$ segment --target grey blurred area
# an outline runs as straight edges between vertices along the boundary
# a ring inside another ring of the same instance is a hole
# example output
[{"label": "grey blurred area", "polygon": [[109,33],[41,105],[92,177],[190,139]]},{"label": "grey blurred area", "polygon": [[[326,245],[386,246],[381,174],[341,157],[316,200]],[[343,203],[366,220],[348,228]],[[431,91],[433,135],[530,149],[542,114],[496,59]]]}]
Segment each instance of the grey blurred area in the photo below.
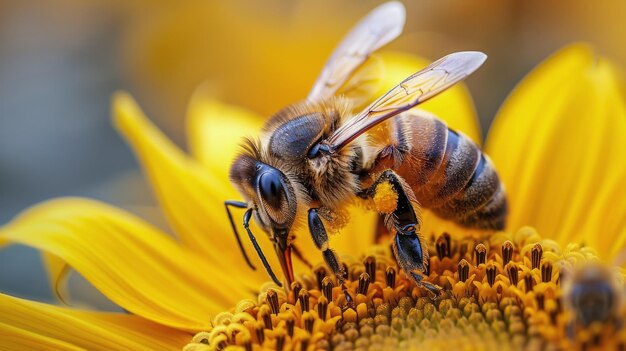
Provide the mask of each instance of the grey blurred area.
[{"label": "grey blurred area", "polygon": [[[119,18],[110,8],[96,4],[77,6],[72,2],[58,2],[14,1],[1,3],[0,22],[0,222],[5,223],[25,208],[44,200],[60,196],[90,196],[112,201],[107,192],[97,190],[118,175],[137,169],[133,156],[109,123],[109,100],[112,92],[126,84],[120,74],[117,58]],[[0,291],[39,300],[49,300],[48,285],[37,254],[34,250],[16,246],[0,251]]]}]

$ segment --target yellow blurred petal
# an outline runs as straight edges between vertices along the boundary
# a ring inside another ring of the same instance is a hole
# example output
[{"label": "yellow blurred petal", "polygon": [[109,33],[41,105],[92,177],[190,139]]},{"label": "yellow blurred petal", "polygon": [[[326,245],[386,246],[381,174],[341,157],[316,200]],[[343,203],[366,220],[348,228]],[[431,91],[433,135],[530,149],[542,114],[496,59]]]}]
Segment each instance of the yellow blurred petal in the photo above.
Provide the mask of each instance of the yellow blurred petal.
[{"label": "yellow blurred petal", "polygon": [[[224,200],[239,199],[232,187],[224,178],[230,163],[219,154],[228,152],[228,146],[234,152],[237,140],[233,140],[225,146],[211,151],[218,161],[214,162],[215,169],[224,171],[215,173],[207,170],[186,155],[169,140],[148,120],[132,98],[126,93],[118,93],[113,97],[114,121],[116,126],[129,142],[138,157],[171,226],[189,249],[202,254],[227,274],[236,275],[251,284],[266,281],[267,277],[261,268],[255,272],[240,265],[244,262],[229,224],[224,206]],[[269,240],[259,240],[264,248],[269,248]],[[225,128],[222,132],[226,134],[231,132],[229,128]],[[199,146],[193,146],[197,151]]]},{"label": "yellow blurred petal", "polygon": [[340,255],[352,255],[354,258],[366,253],[374,243],[378,220],[379,216],[375,212],[356,206],[350,207],[350,217],[346,226],[342,229],[340,234],[331,238],[331,247],[337,250]]},{"label": "yellow blurred petal", "polygon": [[17,351],[28,350],[55,350],[59,351],[70,350],[85,350],[85,349],[57,339],[52,338],[8,325],[0,322],[0,335],[2,335],[3,345],[0,346],[0,349],[9,351],[13,350]]},{"label": "yellow blurred petal", "polygon": [[66,279],[69,272],[70,268],[64,260],[52,254],[46,252],[42,252],[42,260],[46,270],[51,291],[61,302],[66,302],[67,294],[67,288]]},{"label": "yellow blurred petal", "polygon": [[98,202],[84,199],[60,199],[44,203],[28,210],[0,230],[0,238],[33,247],[62,259],[79,272],[107,297],[130,312],[161,324],[188,330],[199,330],[209,327],[212,315],[235,304],[253,286],[245,285],[247,281],[226,273],[208,261],[183,248],[172,239],[146,223],[125,212]]},{"label": "yellow blurred petal", "polygon": [[[481,145],[481,133],[472,98],[466,87],[463,83],[459,83],[438,96],[420,105],[419,108],[433,113],[438,117],[446,122],[450,128],[461,131],[477,143]],[[382,95],[406,78],[431,63],[430,61],[407,54],[395,52],[383,52],[378,54],[383,60],[385,67],[385,72],[381,90],[378,95]]]},{"label": "yellow blurred petal", "polygon": [[615,239],[626,225],[626,197],[622,196],[626,175],[626,106],[613,67],[606,60],[594,58],[590,49],[583,45],[572,45],[560,51],[533,70],[515,89],[499,111],[488,138],[487,151],[492,158],[505,184],[510,204],[508,226],[512,231],[524,225],[532,225],[546,237],[556,239],[562,244],[574,241],[580,241],[597,249],[601,257],[606,259],[624,247],[615,247]]},{"label": "yellow blurred petal", "polygon": [[175,350],[180,349],[192,338],[188,333],[169,328],[149,321],[137,316],[109,313],[101,313],[72,310],[21,299],[0,294],[0,334],[2,338],[1,350],[111,350],[115,349],[142,350]]},{"label": "yellow blurred petal", "polygon": [[223,185],[231,191],[231,198],[237,198],[238,196],[234,188],[229,184],[228,173],[231,164],[240,150],[240,144],[244,137],[257,137],[265,121],[263,117],[245,109],[219,102],[213,99],[205,89],[200,88],[196,92],[190,102],[187,119],[187,132],[190,151],[193,157],[202,163],[208,171],[221,181]]}]

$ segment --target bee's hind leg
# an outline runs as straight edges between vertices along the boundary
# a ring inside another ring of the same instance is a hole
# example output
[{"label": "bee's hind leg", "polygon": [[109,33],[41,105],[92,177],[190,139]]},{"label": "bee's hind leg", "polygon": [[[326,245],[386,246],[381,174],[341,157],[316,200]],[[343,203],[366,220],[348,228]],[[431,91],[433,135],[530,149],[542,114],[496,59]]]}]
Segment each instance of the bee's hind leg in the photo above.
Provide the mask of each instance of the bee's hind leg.
[{"label": "bee's hind leg", "polygon": [[[385,224],[391,228],[395,229],[396,234],[392,245],[394,254],[400,267],[406,275],[412,277],[417,285],[427,290],[437,297],[441,295],[442,289],[436,285],[423,280],[423,273],[427,271],[427,267],[429,262],[428,249],[425,242],[419,233],[421,225],[420,219],[414,205],[419,207],[412,190],[401,177],[391,170],[385,170],[371,186],[362,192],[361,196],[373,198],[378,210],[386,213]],[[395,200],[395,204],[386,204],[390,199]],[[385,187],[378,189],[383,184],[391,185]]]},{"label": "bee's hind leg", "polygon": [[318,208],[311,208],[308,212],[308,226],[313,240],[317,248],[322,251],[323,259],[336,277],[340,285],[343,285],[345,278],[345,273],[343,267],[334,251],[329,247],[328,236],[326,230],[318,212]]}]

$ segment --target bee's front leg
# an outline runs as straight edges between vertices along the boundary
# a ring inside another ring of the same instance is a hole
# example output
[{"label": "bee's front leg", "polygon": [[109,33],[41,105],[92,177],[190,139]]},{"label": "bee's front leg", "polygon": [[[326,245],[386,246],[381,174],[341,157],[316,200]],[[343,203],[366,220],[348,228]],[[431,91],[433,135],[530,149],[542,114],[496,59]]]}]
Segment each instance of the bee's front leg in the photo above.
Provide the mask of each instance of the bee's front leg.
[{"label": "bee's front leg", "polygon": [[340,263],[338,258],[333,250],[329,248],[328,236],[326,230],[318,212],[318,208],[311,208],[308,212],[308,226],[313,240],[317,248],[322,251],[323,257],[327,265],[332,271],[337,278],[340,285],[343,285],[345,273],[341,264]]},{"label": "bee's front leg", "polygon": [[[407,275],[413,278],[417,285],[427,289],[437,297],[441,294],[442,289],[438,286],[423,280],[423,274],[427,269],[429,262],[428,249],[425,242],[419,233],[421,223],[418,213],[414,207],[418,205],[412,190],[401,177],[392,170],[385,170],[371,186],[362,192],[361,196],[373,198],[378,210],[386,214],[385,223],[390,229],[394,228],[396,233],[393,243],[393,250],[399,265]],[[388,203],[395,200],[393,204]]]}]

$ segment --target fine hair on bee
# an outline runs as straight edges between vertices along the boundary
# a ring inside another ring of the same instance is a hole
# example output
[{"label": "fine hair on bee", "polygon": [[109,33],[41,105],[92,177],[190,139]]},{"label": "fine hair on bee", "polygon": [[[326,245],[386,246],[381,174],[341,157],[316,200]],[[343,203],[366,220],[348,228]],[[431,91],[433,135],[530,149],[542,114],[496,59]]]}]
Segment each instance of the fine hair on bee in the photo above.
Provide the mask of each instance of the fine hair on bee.
[{"label": "fine hair on bee", "polygon": [[456,52],[440,59],[410,76],[366,107],[354,112],[353,108],[372,78],[368,68],[370,54],[400,35],[404,25],[405,11],[401,2],[388,2],[379,6],[362,19],[346,36],[332,54],[306,99],[285,107],[268,119],[258,138],[244,140],[242,151],[231,165],[230,180],[245,201],[226,201],[225,207],[242,254],[250,267],[254,267],[244,248],[230,211],[232,207],[245,209],[243,226],[266,271],[277,285],[282,286],[282,281],[276,276],[250,228],[250,222],[253,217],[272,242],[288,288],[294,280],[292,253],[299,259],[305,261],[304,254],[310,254],[299,249],[293,233],[299,222],[305,224],[317,249],[339,282],[343,284],[344,274],[338,255],[329,247],[328,230],[338,224],[331,219],[339,217],[347,204],[355,202],[374,203],[376,211],[386,214],[386,223],[395,235],[391,246],[401,269],[420,286],[438,296],[442,288],[422,280],[428,266],[428,249],[420,233],[421,223],[420,208],[428,208],[439,216],[467,227],[483,230],[498,230],[504,227],[507,210],[504,189],[490,160],[471,139],[452,129],[435,116],[414,107],[446,90],[478,69],[486,59],[486,54],[473,51]]}]

